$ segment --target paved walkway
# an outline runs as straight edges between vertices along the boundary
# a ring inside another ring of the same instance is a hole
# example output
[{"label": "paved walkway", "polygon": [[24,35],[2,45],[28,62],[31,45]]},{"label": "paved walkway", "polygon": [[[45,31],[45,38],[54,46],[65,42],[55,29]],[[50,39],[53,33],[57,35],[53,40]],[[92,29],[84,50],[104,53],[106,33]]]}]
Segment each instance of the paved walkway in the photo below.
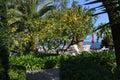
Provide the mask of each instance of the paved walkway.
[{"label": "paved walkway", "polygon": [[58,68],[54,68],[52,69],[48,69],[37,71],[27,71],[27,80],[60,80],[59,75],[60,69]]}]

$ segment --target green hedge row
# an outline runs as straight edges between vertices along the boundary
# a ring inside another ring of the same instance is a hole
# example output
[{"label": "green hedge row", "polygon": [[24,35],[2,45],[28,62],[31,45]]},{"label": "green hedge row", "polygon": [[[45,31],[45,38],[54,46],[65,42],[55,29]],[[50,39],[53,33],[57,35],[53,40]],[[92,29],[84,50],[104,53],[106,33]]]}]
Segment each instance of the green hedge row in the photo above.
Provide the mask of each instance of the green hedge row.
[{"label": "green hedge row", "polygon": [[25,67],[27,71],[28,70],[37,70],[50,68],[57,67],[61,64],[59,64],[60,56],[58,55],[36,55],[30,54],[32,55],[28,54],[30,55],[25,55],[18,57],[10,57],[10,64],[13,65],[18,65],[16,66],[20,65]]},{"label": "green hedge row", "polygon": [[9,62],[10,60],[10,68],[9,72],[10,78],[12,80],[26,80],[26,70],[35,70],[46,69],[55,67],[59,67],[60,65],[59,60],[60,62],[60,56],[58,55],[47,55],[41,54],[37,55],[33,54],[28,54],[30,55],[24,55],[17,57],[14,56],[10,57]]},{"label": "green hedge row", "polygon": [[96,53],[88,54],[84,53],[86,54],[76,56],[74,57],[68,57],[70,58],[66,60],[62,59],[64,60],[61,60],[61,70],[60,74],[61,76],[61,80],[119,80],[119,76],[117,71],[116,68],[116,64],[115,57],[114,53]]},{"label": "green hedge row", "polygon": [[[119,80],[118,73],[116,69],[116,64],[115,57],[114,53],[94,53],[90,54],[88,53],[84,53],[81,55],[73,56],[61,55],[63,56],[57,55],[32,55],[34,54],[29,55],[25,55],[18,57],[10,57],[10,65],[12,65],[11,75],[9,76],[13,76],[10,78],[17,78],[17,77],[22,79],[22,80],[26,79],[25,78],[24,74],[26,70],[31,70],[46,69],[56,67],[60,67],[60,76],[61,80]],[[21,73],[19,72],[24,72],[21,75],[23,74],[24,79],[20,78],[23,76],[19,76],[17,75]],[[13,68],[16,67],[18,67],[17,68]],[[17,71],[16,69],[17,69],[19,70]],[[14,73],[16,72],[17,74]],[[21,79],[16,79],[19,80]]]},{"label": "green hedge row", "polygon": [[26,80],[26,68],[24,66],[18,65],[10,65],[9,73],[10,79],[11,80]]}]

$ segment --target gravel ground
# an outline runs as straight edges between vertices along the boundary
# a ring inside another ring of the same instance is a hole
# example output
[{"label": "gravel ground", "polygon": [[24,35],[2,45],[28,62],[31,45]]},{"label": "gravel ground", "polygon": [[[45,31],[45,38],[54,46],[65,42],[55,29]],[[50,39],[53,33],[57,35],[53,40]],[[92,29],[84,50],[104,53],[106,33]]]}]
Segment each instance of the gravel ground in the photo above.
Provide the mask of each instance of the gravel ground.
[{"label": "gravel ground", "polygon": [[27,71],[27,79],[25,80],[60,80],[59,75],[60,69],[58,68],[51,68],[53,69],[48,69],[37,71]]}]

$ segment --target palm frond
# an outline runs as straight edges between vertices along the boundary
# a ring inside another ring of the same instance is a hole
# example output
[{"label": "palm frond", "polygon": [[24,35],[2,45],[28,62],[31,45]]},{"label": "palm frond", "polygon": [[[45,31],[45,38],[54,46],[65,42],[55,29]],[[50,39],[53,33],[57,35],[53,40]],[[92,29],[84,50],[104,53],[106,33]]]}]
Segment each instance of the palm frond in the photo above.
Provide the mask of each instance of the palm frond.
[{"label": "palm frond", "polygon": [[7,9],[7,14],[8,16],[12,15],[16,16],[14,15],[18,16],[22,16],[23,14],[18,10],[13,9],[9,9],[8,11]]},{"label": "palm frond", "polygon": [[104,8],[104,5],[101,5],[96,7],[90,8],[90,10],[94,10],[98,8],[99,9]]},{"label": "palm frond", "polygon": [[83,4],[85,5],[89,5],[97,3],[100,3],[102,1],[96,0],[94,1],[93,1]]},{"label": "palm frond", "polygon": [[48,2],[44,3],[44,5],[40,7],[40,9],[38,11],[42,10],[44,8],[53,2],[50,1]]},{"label": "palm frond", "polygon": [[9,25],[11,25],[19,21],[21,21],[21,20],[23,16],[23,14],[18,10],[13,9],[9,9],[8,11],[7,9],[8,22]]},{"label": "palm frond", "polygon": [[106,27],[109,25],[110,25],[110,23],[106,23],[106,24],[100,26],[93,30],[93,32],[97,32],[96,31]]},{"label": "palm frond", "polygon": [[55,8],[55,6],[54,6],[50,5],[52,6],[47,6],[40,10],[39,13],[39,17],[44,15],[46,12]]},{"label": "palm frond", "polygon": [[96,13],[91,16],[94,16],[106,13],[106,11],[104,11],[102,12]]}]

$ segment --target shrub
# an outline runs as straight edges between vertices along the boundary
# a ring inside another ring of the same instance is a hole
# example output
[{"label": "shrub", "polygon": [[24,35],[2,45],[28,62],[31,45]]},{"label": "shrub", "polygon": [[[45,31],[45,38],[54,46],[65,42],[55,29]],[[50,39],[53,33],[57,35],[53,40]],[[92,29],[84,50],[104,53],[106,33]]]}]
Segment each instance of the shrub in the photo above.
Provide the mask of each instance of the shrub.
[{"label": "shrub", "polygon": [[61,80],[119,80],[118,77],[118,75],[116,71],[115,56],[113,53],[102,53],[98,54],[100,53],[88,54],[86,52],[86,54],[74,56],[75,57],[68,57],[70,58],[66,60],[62,59],[61,62],[62,62],[61,65],[61,73],[60,71]]},{"label": "shrub", "polygon": [[11,80],[26,80],[26,68],[24,66],[18,65],[20,66],[16,65],[10,65],[9,73],[10,79]]},{"label": "shrub", "polygon": [[[27,69],[25,70],[36,70],[52,68],[58,66],[56,67],[60,67],[61,70],[60,73],[61,80],[119,80],[118,78],[118,74],[116,70],[116,66],[115,57],[114,53],[106,53],[102,52],[104,53],[90,53],[92,54],[86,53],[82,55],[72,56],[64,55],[58,56],[60,55],[50,55],[40,54],[34,55],[36,54],[29,55],[25,55],[18,57],[10,57],[10,64],[12,65],[23,66]],[[14,77],[18,75],[16,75],[12,73],[14,76]],[[19,73],[19,71],[16,72]],[[13,70],[12,72],[14,72]]]},{"label": "shrub", "polygon": [[44,68],[46,69],[55,67],[59,66],[59,57],[57,56],[52,56],[44,58]]},{"label": "shrub", "polygon": [[37,55],[31,54],[33,55],[25,55],[18,57],[10,57],[10,64],[13,65],[21,65],[25,67],[27,71],[28,70],[37,70],[51,68],[58,66],[59,66],[59,62],[60,56],[58,55],[48,55],[50,56],[46,55],[41,54],[43,55]]}]

